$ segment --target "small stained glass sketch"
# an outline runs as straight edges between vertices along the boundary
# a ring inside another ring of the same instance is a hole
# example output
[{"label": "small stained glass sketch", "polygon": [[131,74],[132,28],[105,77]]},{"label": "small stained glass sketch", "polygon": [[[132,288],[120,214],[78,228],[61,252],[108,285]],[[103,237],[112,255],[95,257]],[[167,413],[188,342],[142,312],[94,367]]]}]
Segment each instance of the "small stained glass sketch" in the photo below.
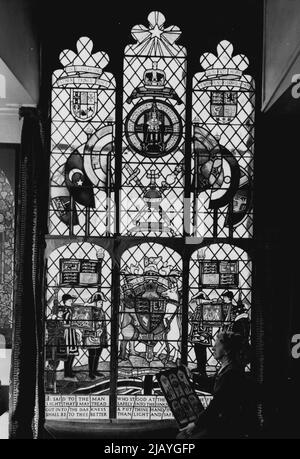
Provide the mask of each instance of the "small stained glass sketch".
[{"label": "small stained glass sketch", "polygon": [[167,402],[178,424],[179,428],[183,428],[189,423],[197,421],[199,415],[204,408],[201,401],[196,393],[188,376],[184,366],[178,366],[178,367],[163,371],[157,374],[156,376]]}]

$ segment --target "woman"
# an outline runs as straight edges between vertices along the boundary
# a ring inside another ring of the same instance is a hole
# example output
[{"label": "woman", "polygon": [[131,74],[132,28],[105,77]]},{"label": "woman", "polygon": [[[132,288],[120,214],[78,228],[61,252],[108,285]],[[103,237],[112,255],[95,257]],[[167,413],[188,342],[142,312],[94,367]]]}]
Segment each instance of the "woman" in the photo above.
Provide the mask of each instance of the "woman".
[{"label": "woman", "polygon": [[196,422],[189,423],[185,428],[181,429],[177,437],[178,439],[217,438],[238,438],[243,437],[246,419],[245,420],[244,411],[247,396],[244,370],[239,364],[237,360],[241,347],[241,337],[231,332],[220,332],[213,348],[215,357],[222,365],[214,377],[206,377],[194,375],[194,380],[198,387],[213,394],[213,398],[207,408],[200,413]]}]

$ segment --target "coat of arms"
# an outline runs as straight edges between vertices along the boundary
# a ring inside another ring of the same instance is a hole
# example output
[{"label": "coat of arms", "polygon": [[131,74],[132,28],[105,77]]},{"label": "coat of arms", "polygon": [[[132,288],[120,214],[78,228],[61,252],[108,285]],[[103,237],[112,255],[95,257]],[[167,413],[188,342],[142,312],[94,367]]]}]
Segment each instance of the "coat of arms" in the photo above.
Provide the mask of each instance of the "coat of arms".
[{"label": "coat of arms", "polygon": [[212,91],[211,93],[210,108],[210,112],[212,117],[218,122],[227,124],[235,118],[237,112],[238,92],[230,91]]},{"label": "coat of arms", "polygon": [[82,122],[91,120],[98,113],[98,97],[100,91],[105,91],[114,87],[110,74],[103,71],[109,60],[108,56],[103,52],[92,53],[93,47],[93,41],[87,37],[81,37],[77,42],[77,55],[71,50],[64,50],[59,57],[64,69],[56,72],[56,86],[67,91],[68,97],[70,97],[70,110],[75,119]]},{"label": "coat of arms", "polygon": [[204,93],[210,93],[210,114],[217,123],[222,124],[230,124],[244,107],[246,99],[241,96],[245,93],[253,91],[253,84],[248,76],[243,74],[244,70],[248,67],[249,63],[247,57],[241,54],[233,56],[233,45],[225,39],[218,44],[216,56],[211,53],[204,53],[199,60],[204,71],[196,74],[194,86],[195,90]]},{"label": "coat of arms", "polygon": [[[119,356],[121,360],[137,357],[144,360],[145,365],[150,362],[162,359],[174,363],[179,357],[179,347],[170,345],[176,341],[180,342],[181,331],[180,306],[180,295],[178,287],[178,279],[181,273],[171,266],[163,267],[162,257],[149,257],[145,256],[140,264],[131,266],[123,272],[122,299],[123,306],[122,315],[120,320],[121,328],[120,332],[122,337]],[[140,343],[144,345],[145,351],[133,349]],[[154,352],[155,346],[157,350]]]},{"label": "coat of arms", "polygon": [[71,111],[74,117],[75,118],[80,121],[89,121],[94,117],[97,112],[98,105],[97,102],[97,90],[75,89],[71,90]]},{"label": "coat of arms", "polygon": [[164,315],[166,311],[166,299],[156,298],[158,299],[137,298],[135,302],[135,309],[137,318],[141,328],[141,331],[147,334],[154,333],[159,328],[163,321]]}]

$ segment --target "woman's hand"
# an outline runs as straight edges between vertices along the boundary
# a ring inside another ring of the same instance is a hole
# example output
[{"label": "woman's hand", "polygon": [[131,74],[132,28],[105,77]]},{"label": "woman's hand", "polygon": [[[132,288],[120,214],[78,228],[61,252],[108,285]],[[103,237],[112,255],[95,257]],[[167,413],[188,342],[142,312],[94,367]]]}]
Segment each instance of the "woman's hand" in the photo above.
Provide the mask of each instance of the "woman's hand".
[{"label": "woman's hand", "polygon": [[185,428],[179,430],[182,432],[184,432],[184,433],[187,439],[190,435],[191,436],[195,429],[196,425],[194,422],[192,422],[188,424]]},{"label": "woman's hand", "polygon": [[195,429],[196,425],[194,422],[189,423],[186,427],[186,430],[189,435],[191,435]]},{"label": "woman's hand", "polygon": [[188,377],[192,382],[193,379],[193,375],[191,371],[187,365],[182,365],[185,369]]}]

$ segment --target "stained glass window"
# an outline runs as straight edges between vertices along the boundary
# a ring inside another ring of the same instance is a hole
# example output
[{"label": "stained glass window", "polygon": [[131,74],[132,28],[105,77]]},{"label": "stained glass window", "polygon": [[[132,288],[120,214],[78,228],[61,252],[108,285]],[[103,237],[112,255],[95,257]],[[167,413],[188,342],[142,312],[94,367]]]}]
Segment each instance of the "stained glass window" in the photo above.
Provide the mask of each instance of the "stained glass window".
[{"label": "stained glass window", "polygon": [[124,62],[123,125],[123,149],[121,227],[121,233],[125,235],[180,236],[183,232],[183,186],[184,174],[183,170],[185,127],[186,67],[186,49],[176,43],[182,32],[175,26],[165,27],[165,18],[160,12],[152,12],[148,17],[149,26],[139,25],[133,27],[132,34],[137,43],[126,46]]},{"label": "stained glass window", "polygon": [[[119,343],[118,380],[123,382],[118,391],[117,418],[132,419],[140,418],[149,419],[164,419],[170,417],[170,413],[164,401],[155,376],[161,369],[176,365],[180,362],[181,356],[182,316],[182,261],[180,255],[173,250],[156,243],[145,243],[125,251],[121,260],[121,305],[119,315]],[[128,398],[123,395],[131,395],[129,402]],[[123,406],[125,398],[128,404]]]},{"label": "stained glass window", "polygon": [[0,170],[0,296],[1,300],[0,305],[0,332],[3,342],[1,348],[9,346],[11,343],[12,319],[12,306],[13,284],[13,266],[14,244],[14,196],[12,188],[6,176],[2,170]]},{"label": "stained glass window", "polygon": [[[254,136],[254,81],[245,71],[249,63],[243,54],[234,55],[232,44],[224,40],[217,45],[217,54],[203,53],[200,60],[203,71],[194,75],[190,98],[186,98],[187,50],[178,43],[181,33],[177,26],[168,25],[162,13],[156,11],[149,13],[147,25],[135,25],[131,31],[135,42],[126,47],[123,62],[123,101],[115,108],[115,79],[105,69],[109,59],[104,52],[93,53],[93,42],[82,36],[77,42],[77,53],[67,49],[59,55],[63,68],[53,72],[50,178],[49,234],[47,240],[47,266],[45,371],[46,407],[48,419],[88,420],[114,418],[125,420],[159,420],[173,418],[155,374],[183,363],[202,373],[214,374],[219,365],[213,355],[213,345],[220,329],[243,332],[243,347],[240,357],[245,367],[250,370],[252,263],[248,251],[251,246],[253,219],[252,209]],[[184,191],[191,182],[190,208],[184,208]],[[205,407],[212,395],[195,388]],[[185,240],[184,216],[192,225],[191,237]],[[122,116],[122,126],[115,126],[115,110]],[[192,177],[188,176],[183,164],[192,163]],[[120,151],[115,152],[115,132],[119,139]],[[192,132],[192,145],[187,145],[187,131]],[[192,123],[186,125],[186,111],[191,115]],[[121,181],[114,179],[117,167],[120,171]],[[120,232],[116,232],[114,223],[120,220]],[[120,191],[120,199],[113,200]]]},{"label": "stained glass window", "polygon": [[[111,260],[108,252],[98,245],[85,242],[81,243],[75,242],[58,247],[49,254],[47,266],[47,294],[45,356],[46,363],[45,372],[45,388],[47,395],[47,410],[46,414],[49,419],[55,418],[70,419],[104,419],[109,417],[109,397],[111,301]],[[94,386],[91,382],[97,379],[101,385],[94,394]],[[82,409],[88,406],[88,410]]]},{"label": "stained glass window", "polygon": [[216,55],[206,52],[200,57],[200,63],[204,71],[196,74],[193,81],[193,161],[194,165],[193,188],[193,218],[194,235],[202,237],[218,237],[251,238],[253,233],[252,197],[254,134],[255,87],[253,77],[242,73],[248,68],[249,62],[246,56],[241,54],[234,55],[233,46],[230,42],[223,40],[218,44]]},{"label": "stained glass window", "polygon": [[9,439],[9,418],[8,414],[9,394],[9,390],[11,375],[12,354],[13,320],[14,269],[15,213],[15,202],[14,189],[15,169],[16,145],[1,145],[0,146],[0,163],[1,167],[0,172],[0,387],[0,407],[0,416],[1,420],[0,424],[0,439]]},{"label": "stained glass window", "polygon": [[100,51],[93,53],[93,42],[87,37],[81,37],[77,42],[77,53],[71,50],[64,50],[60,55],[60,59],[63,69],[54,71],[52,81],[52,106],[50,184],[51,193],[50,206],[50,223],[49,232],[53,235],[66,235],[91,236],[108,235],[112,233],[114,221],[114,133],[115,111],[115,81],[112,74],[104,71],[109,61],[107,54]]},{"label": "stained glass window", "polygon": [[250,364],[250,338],[252,263],[246,251],[236,246],[223,243],[217,243],[202,247],[193,253],[190,262],[190,269],[189,324],[189,351],[188,358],[189,368],[198,370],[202,374],[214,374],[220,365],[213,356],[213,347],[217,334],[221,331],[231,331],[241,334],[243,338],[243,361],[246,367]]}]

